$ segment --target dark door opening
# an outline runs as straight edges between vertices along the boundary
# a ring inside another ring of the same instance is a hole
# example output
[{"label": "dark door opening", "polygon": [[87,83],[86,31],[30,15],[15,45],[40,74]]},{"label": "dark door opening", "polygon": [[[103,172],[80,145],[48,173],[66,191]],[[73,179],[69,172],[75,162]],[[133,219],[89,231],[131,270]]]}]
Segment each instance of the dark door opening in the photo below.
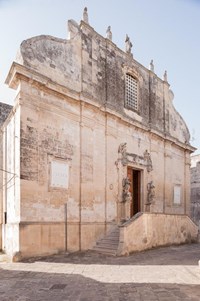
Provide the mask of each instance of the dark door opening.
[{"label": "dark door opening", "polygon": [[141,176],[141,171],[133,169],[130,167],[128,167],[128,172],[127,170],[128,177],[130,181],[130,191],[132,198],[130,206],[130,217],[131,217],[140,211],[140,194]]}]

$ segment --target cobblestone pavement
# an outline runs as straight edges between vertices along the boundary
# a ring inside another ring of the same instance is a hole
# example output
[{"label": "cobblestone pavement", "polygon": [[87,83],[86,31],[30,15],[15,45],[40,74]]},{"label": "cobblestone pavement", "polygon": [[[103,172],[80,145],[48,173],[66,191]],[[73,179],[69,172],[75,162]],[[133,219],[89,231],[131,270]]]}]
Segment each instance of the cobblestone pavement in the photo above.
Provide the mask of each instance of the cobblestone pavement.
[{"label": "cobblestone pavement", "polygon": [[126,257],[116,257],[101,255],[91,251],[68,254],[57,255],[43,258],[31,259],[22,262],[14,263],[0,263],[0,301],[46,301],[63,301],[67,300],[74,301],[168,301],[200,301],[200,268],[197,263],[200,259],[200,244],[192,244],[190,245],[175,246],[145,251],[147,252],[136,253]]}]

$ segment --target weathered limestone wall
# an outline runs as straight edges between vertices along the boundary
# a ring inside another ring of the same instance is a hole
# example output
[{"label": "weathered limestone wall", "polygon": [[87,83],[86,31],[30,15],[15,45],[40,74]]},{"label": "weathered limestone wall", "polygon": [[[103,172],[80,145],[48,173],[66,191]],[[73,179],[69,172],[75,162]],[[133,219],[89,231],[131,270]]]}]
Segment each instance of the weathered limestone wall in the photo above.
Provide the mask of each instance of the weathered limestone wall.
[{"label": "weathered limestone wall", "polygon": [[187,215],[176,215],[148,213],[144,213],[139,216],[131,223],[130,221],[120,229],[120,239],[119,254],[123,255],[128,254],[132,252],[145,250],[150,248],[155,247],[173,244],[189,243],[197,241],[198,232],[198,228]]},{"label": "weathered limestone wall", "polygon": [[[36,222],[38,223],[30,222],[25,223],[21,222],[20,225],[19,231],[20,247],[20,251],[15,258],[17,260],[21,258],[42,255],[55,254],[59,252],[65,251],[67,246],[66,243],[66,227],[65,223],[55,222]],[[73,251],[73,249],[70,250]]]},{"label": "weathered limestone wall", "polygon": [[13,107],[9,105],[4,103],[0,103],[0,251],[2,248],[2,232],[3,216],[4,212],[3,214],[3,170],[2,172],[3,166],[3,129],[1,128],[3,124],[8,116],[12,108]]},{"label": "weathered limestone wall", "polygon": [[20,108],[18,107],[9,117],[6,121],[2,128],[3,135],[2,139],[3,157],[2,159],[3,169],[4,170],[2,174],[3,180],[3,192],[2,209],[2,213],[6,212],[6,218],[3,213],[4,218],[2,221],[2,234],[3,248],[6,249],[7,254],[13,254],[19,251],[19,232],[20,210],[20,179],[19,175],[20,167],[20,151],[19,147],[20,143]]},{"label": "weathered limestone wall", "polygon": [[1,149],[0,154],[0,170],[1,168],[0,173],[0,250],[2,250],[2,232],[3,216],[3,170],[2,172],[3,166],[3,133],[1,129],[0,134],[0,151]]},{"label": "weathered limestone wall", "polygon": [[[47,93],[41,93],[36,87],[32,87],[32,96],[29,92],[30,88],[24,81],[21,86],[20,98],[22,102],[21,116],[21,223],[22,227],[21,236],[22,251],[28,249],[31,253],[34,250],[38,252],[46,250],[53,253],[51,242],[58,246],[58,250],[65,250],[66,246],[71,252],[80,248],[87,249],[104,230],[105,226],[105,190],[101,188],[105,186],[105,165],[104,161],[105,153],[105,121],[101,113],[79,103],[76,104],[68,98],[64,100],[58,97]],[[51,179],[51,163],[54,159],[69,163],[69,189],[51,187],[50,183]],[[27,237],[31,236],[31,231],[40,233],[44,229],[54,229],[54,224],[56,229],[60,228],[61,235],[55,235],[56,230],[49,231],[49,240],[45,239],[45,234],[39,239],[40,235],[36,235],[37,238],[32,245],[27,242]],[[110,209],[109,213],[111,221],[116,216],[116,212],[112,213]],[[43,246],[41,251],[40,244]]]},{"label": "weathered limestone wall", "polygon": [[[162,81],[154,72],[148,70],[140,64],[130,55],[119,49],[114,43],[98,34],[92,27],[81,21],[80,27],[75,21],[70,20],[68,24],[70,35],[70,40],[64,40],[48,36],[40,36],[32,38],[22,42],[18,56],[17,61],[21,64],[46,76],[52,81],[64,86],[71,90],[82,93],[83,97],[89,100],[93,100],[100,105],[106,105],[110,109],[119,113],[125,117],[137,121],[142,125],[150,126],[153,129],[166,135],[177,139],[183,143],[189,142],[189,132],[185,123],[173,106],[173,92],[169,89],[169,85],[166,81]],[[138,87],[139,103],[138,114],[130,110],[124,109],[125,91],[125,77],[126,73],[132,74],[138,81]]]},{"label": "weathered limestone wall", "polygon": [[[79,137],[80,126],[79,125],[79,105],[72,106],[70,100],[67,101],[41,91],[32,86],[31,103],[30,100],[29,87],[24,81],[20,96],[23,103],[21,111],[21,143],[20,147],[21,155],[21,219],[22,231],[21,235],[22,241],[22,251],[25,245],[28,249],[27,238],[27,233],[32,234],[39,233],[38,239],[34,240],[29,246],[35,250],[40,250],[39,245],[41,243],[43,252],[46,249],[50,251],[55,251],[53,245],[57,245],[59,250],[65,250],[65,235],[63,231],[66,221],[68,224],[68,237],[71,237],[70,232],[74,233],[78,238],[72,239],[70,245],[70,250],[75,250],[79,249],[78,241],[79,217],[79,191],[80,173],[76,173],[80,166]],[[62,187],[53,187],[51,184],[51,174],[52,162],[66,163],[69,167],[69,189]],[[49,241],[45,236],[45,231],[49,231]],[[55,234],[60,226],[60,235]],[[73,205],[67,207],[68,203]],[[72,166],[72,156],[74,161]]]},{"label": "weathered limestone wall", "polygon": [[194,222],[199,226],[200,226],[200,155],[196,155],[191,157],[191,216]]},{"label": "weathered limestone wall", "polygon": [[[153,170],[148,173],[145,166],[134,162],[129,165],[142,171],[141,201],[141,211],[146,211],[147,191],[147,182],[154,181],[156,194],[154,203],[150,207],[151,212],[170,213],[182,214],[186,211],[185,206],[186,199],[184,193],[184,153],[180,148],[173,144],[165,142],[156,134],[148,134],[143,130],[112,114],[89,104],[56,94],[47,89],[42,90],[33,84],[31,88],[29,83],[22,81],[20,94],[21,108],[21,142],[20,146],[21,160],[21,192],[20,251],[26,256],[33,254],[47,254],[65,250],[74,251],[91,247],[98,238],[122,217],[123,212],[122,195],[122,179],[127,175],[127,166],[122,166],[118,152],[119,145],[125,141],[127,142],[127,152],[143,156],[147,149],[151,154]],[[69,189],[51,187],[51,165],[54,160],[69,163]],[[180,204],[174,204],[174,198],[173,193],[174,185],[180,186]]]}]

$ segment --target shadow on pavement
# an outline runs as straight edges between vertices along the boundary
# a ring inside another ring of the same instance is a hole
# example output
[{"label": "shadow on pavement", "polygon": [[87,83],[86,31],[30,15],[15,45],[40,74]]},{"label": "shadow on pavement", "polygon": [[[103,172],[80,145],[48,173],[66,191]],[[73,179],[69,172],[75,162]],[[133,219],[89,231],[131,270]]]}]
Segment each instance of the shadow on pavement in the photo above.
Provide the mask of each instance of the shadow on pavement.
[{"label": "shadow on pavement", "polygon": [[166,284],[156,284],[120,283],[104,283],[79,275],[74,274],[72,275],[48,273],[42,273],[30,271],[29,272],[21,271],[13,271],[0,269],[0,300],[3,301],[55,301],[127,301],[153,301],[160,300],[171,301],[175,300],[180,301],[200,301],[200,285],[188,285]]},{"label": "shadow on pavement", "polygon": [[97,253],[93,251],[78,252],[72,253],[59,254],[50,256],[43,257],[31,258],[22,261],[25,262],[35,262],[39,261],[46,262],[64,263],[83,264],[90,264],[129,265],[188,265],[192,265],[197,266],[200,259],[200,244],[188,244],[190,245],[173,246],[154,249],[149,250],[132,254],[128,256],[111,256]]}]

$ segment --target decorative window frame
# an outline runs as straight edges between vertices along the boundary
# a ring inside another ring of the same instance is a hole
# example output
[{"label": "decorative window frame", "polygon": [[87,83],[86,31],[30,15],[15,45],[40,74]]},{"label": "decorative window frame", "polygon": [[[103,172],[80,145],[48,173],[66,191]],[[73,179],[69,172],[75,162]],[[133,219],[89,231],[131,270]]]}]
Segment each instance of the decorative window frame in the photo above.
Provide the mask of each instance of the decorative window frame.
[{"label": "decorative window frame", "polygon": [[[140,92],[140,88],[142,84],[143,80],[142,76],[139,74],[136,68],[131,68],[125,65],[124,67],[123,65],[123,69],[124,85],[124,97],[125,95],[124,102],[124,108],[134,112],[138,114],[140,114],[140,101],[141,97]],[[131,107],[126,104],[126,90],[127,92],[126,77],[128,75],[130,76],[137,81],[137,109],[135,109]]]},{"label": "decorative window frame", "polygon": [[139,105],[138,100],[138,82],[137,78],[133,77],[131,74],[127,73],[126,72],[125,81],[125,106],[126,108],[137,112],[138,110]]}]

